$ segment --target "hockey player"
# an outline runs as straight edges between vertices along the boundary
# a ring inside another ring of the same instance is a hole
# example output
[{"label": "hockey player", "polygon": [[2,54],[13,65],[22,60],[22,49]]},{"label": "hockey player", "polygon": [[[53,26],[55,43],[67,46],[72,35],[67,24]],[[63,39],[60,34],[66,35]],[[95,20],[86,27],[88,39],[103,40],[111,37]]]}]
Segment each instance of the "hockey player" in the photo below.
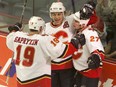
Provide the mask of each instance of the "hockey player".
[{"label": "hockey player", "polygon": [[51,87],[51,60],[55,58],[59,58],[60,57],[65,58],[65,57],[70,55],[76,51],[78,50],[75,48],[79,47],[75,44],[75,42],[77,43],[81,41],[75,37],[75,39],[72,39],[72,42],[66,45],[61,42],[55,37],[48,35],[42,35],[42,32],[44,28],[45,24],[44,20],[40,17],[39,17],[34,16],[30,18],[29,23],[29,28],[30,32],[28,33],[24,33],[26,32],[21,31],[21,24],[19,24],[19,23],[9,27],[8,30],[9,28],[10,33],[7,37],[6,43],[9,49],[10,49],[14,52],[14,56],[13,59],[15,63],[16,67],[17,82],[17,86],[20,87]]},{"label": "hockey player", "polygon": [[[50,34],[54,36],[59,39],[66,44],[70,42],[71,38],[72,38],[75,31],[76,30],[72,30],[72,27],[73,15],[67,16],[65,16],[65,12],[66,10],[62,2],[53,2],[51,6],[50,7],[49,12],[51,20],[52,18],[51,22],[46,23],[46,27],[45,32],[46,34]],[[64,59],[61,58],[52,60],[52,87],[71,87],[71,82],[75,72],[73,71],[75,71],[73,67],[72,61],[72,57],[71,55],[66,58]]]},{"label": "hockey player", "polygon": [[76,79],[76,83],[74,87],[98,87],[98,83],[102,68],[102,61],[104,58],[104,50],[101,42],[99,37],[97,33],[91,26],[91,24],[87,25],[90,20],[91,15],[86,14],[86,16],[82,16],[85,15],[82,13],[88,12],[83,7],[82,10],[76,13],[75,12],[73,25],[74,29],[76,29],[78,33],[83,33],[85,35],[86,43],[83,47],[83,50],[81,50],[82,56],[81,54],[80,58],[75,57],[73,60],[73,62],[74,66],[77,71],[75,78]]},{"label": "hockey player", "polygon": [[[106,44],[106,36],[107,35],[105,30],[105,24],[104,24],[104,21],[99,16],[97,16],[96,11],[95,12],[96,4],[93,1],[88,1],[86,4],[84,4],[84,6],[82,7],[82,10],[84,8],[84,9],[87,9],[87,12],[86,11],[84,15],[85,15],[86,18],[88,16],[89,17],[90,16],[90,19],[87,25],[92,25],[92,27],[94,27],[94,28],[97,32],[99,36],[103,45],[105,47]],[[86,14],[87,14],[87,15]],[[88,15],[89,14],[89,15]],[[91,16],[90,15],[91,15]]]}]

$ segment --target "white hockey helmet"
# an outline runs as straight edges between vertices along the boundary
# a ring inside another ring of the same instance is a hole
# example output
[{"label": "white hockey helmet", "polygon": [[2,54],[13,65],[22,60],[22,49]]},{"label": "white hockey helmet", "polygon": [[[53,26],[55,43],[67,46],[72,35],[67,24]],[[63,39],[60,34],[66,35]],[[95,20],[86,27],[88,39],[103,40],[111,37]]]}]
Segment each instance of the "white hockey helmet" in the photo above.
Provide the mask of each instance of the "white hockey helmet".
[{"label": "white hockey helmet", "polygon": [[49,10],[51,12],[49,13],[54,12],[64,12],[65,10],[65,8],[62,2],[53,2]]},{"label": "white hockey helmet", "polygon": [[78,21],[81,25],[83,24],[87,25],[89,21],[89,19],[85,20],[82,20],[80,17],[80,12],[76,12],[73,17],[74,19],[74,20]]},{"label": "white hockey helmet", "polygon": [[74,19],[75,20],[80,22],[80,16],[79,12],[76,12],[73,17]]},{"label": "white hockey helmet", "polygon": [[41,26],[43,30],[44,29],[45,23],[45,21],[40,17],[35,16],[31,17],[28,24],[29,28],[29,29],[38,30],[38,32]]}]

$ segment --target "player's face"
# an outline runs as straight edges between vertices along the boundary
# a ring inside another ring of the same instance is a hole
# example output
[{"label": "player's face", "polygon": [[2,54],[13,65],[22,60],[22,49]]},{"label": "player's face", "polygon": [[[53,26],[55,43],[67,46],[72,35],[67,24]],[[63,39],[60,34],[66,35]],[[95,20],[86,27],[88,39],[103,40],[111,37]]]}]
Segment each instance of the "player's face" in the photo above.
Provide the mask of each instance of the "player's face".
[{"label": "player's face", "polygon": [[51,17],[53,21],[53,24],[57,26],[62,24],[64,17],[64,16],[63,12],[53,12],[52,14],[51,12]]},{"label": "player's face", "polygon": [[73,28],[78,30],[81,29],[81,25],[80,25],[79,21],[74,20],[73,23]]}]

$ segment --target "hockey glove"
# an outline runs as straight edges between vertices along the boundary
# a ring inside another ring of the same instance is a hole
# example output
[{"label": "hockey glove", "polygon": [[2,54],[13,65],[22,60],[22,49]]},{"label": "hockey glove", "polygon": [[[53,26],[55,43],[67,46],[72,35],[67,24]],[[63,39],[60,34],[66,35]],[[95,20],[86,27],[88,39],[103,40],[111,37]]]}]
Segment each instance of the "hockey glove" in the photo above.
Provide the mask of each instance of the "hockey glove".
[{"label": "hockey glove", "polygon": [[96,54],[92,54],[88,59],[87,64],[88,62],[88,67],[91,69],[95,69],[99,67],[100,65],[100,59],[98,55]]},{"label": "hockey glove", "polygon": [[83,46],[85,43],[86,42],[84,34],[78,34],[73,38],[71,39],[71,43],[72,43],[74,47],[78,49],[79,45]]},{"label": "hockey glove", "polygon": [[15,25],[11,26],[8,27],[9,32],[13,32],[11,31],[15,30],[13,31],[17,31],[21,30],[22,26],[22,24],[17,22]]},{"label": "hockey glove", "polygon": [[85,39],[85,35],[83,34],[77,34],[76,36],[78,37],[80,45],[82,46],[85,45],[86,41]]}]

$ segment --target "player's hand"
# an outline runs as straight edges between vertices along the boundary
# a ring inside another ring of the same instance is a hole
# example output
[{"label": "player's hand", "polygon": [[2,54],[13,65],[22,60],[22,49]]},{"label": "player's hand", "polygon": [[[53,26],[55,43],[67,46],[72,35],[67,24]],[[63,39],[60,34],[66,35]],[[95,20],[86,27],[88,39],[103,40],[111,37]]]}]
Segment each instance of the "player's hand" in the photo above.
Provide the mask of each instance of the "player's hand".
[{"label": "player's hand", "polygon": [[81,46],[85,45],[86,41],[85,36],[84,34],[77,34],[76,36],[78,39]]},{"label": "player's hand", "polygon": [[85,35],[83,34],[78,34],[73,38],[71,39],[71,43],[72,43],[74,47],[78,49],[80,44],[82,46],[85,44],[86,40],[85,39]]},{"label": "player's hand", "polygon": [[9,32],[16,31],[18,31],[22,29],[22,24],[18,22],[16,23],[12,26],[9,26],[8,28]]},{"label": "player's hand", "polygon": [[91,69],[97,69],[100,65],[100,61],[101,63],[99,56],[96,54],[92,54],[88,59],[87,64],[88,62],[88,67]]}]

